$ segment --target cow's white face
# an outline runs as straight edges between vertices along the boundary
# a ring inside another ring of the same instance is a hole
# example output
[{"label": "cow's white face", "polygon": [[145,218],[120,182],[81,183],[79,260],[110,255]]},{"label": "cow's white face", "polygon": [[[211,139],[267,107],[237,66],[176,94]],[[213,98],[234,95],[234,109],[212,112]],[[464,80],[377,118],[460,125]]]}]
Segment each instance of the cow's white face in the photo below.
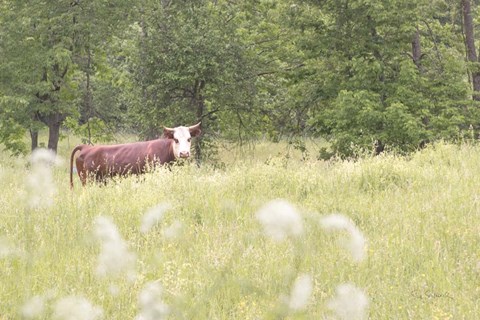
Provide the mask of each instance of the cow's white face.
[{"label": "cow's white face", "polygon": [[174,154],[176,158],[187,158],[190,156],[191,140],[191,135],[187,127],[178,127],[174,129],[173,138],[174,142],[173,144],[173,148]]},{"label": "cow's white face", "polygon": [[200,128],[200,122],[197,125],[189,127],[180,126],[175,128],[164,128],[164,135],[168,138],[173,139],[173,150],[175,158],[188,158],[190,155],[191,142],[191,138],[199,135],[201,131]]}]

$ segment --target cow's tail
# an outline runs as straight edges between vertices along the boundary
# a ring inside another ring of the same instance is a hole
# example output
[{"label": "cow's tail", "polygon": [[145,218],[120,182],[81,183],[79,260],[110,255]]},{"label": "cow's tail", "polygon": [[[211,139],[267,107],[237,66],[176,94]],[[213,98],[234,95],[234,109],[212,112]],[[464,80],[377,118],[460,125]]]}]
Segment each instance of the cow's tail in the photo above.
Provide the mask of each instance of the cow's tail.
[{"label": "cow's tail", "polygon": [[84,146],[83,145],[79,145],[74,148],[71,154],[70,163],[70,186],[72,190],[73,188],[73,162],[75,153],[80,150],[80,151],[82,150]]}]

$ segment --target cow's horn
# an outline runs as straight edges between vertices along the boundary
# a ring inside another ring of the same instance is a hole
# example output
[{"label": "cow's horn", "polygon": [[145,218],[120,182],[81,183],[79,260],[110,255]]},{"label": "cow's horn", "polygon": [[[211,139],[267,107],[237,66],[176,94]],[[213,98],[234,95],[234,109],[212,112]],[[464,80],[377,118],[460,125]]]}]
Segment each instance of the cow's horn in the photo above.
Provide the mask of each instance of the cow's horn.
[{"label": "cow's horn", "polygon": [[189,127],[189,129],[190,131],[195,130],[199,128],[201,124],[201,122],[198,123]]},{"label": "cow's horn", "polygon": [[164,127],[164,136],[168,138],[173,139],[174,129],[172,128]]}]

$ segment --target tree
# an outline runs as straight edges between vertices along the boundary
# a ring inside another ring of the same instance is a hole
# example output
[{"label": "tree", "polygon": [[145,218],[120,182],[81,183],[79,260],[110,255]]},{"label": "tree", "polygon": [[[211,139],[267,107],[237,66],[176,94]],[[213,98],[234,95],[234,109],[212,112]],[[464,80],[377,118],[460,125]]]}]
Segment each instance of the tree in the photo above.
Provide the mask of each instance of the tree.
[{"label": "tree", "polygon": [[473,99],[480,102],[480,94],[476,93],[480,91],[480,69],[477,56],[475,44],[474,27],[473,19],[471,9],[471,4],[470,0],[462,0],[461,3],[462,7],[463,19],[463,25],[465,37],[465,44],[466,48],[467,58],[470,63],[471,69],[471,78],[473,86]]},{"label": "tree", "polygon": [[[25,19],[18,19],[17,13],[12,3],[4,0],[0,5],[2,12],[0,19],[0,35],[2,40],[0,43],[0,141],[10,150],[15,154],[26,152],[27,148],[23,140],[26,129],[30,131],[32,138],[32,150],[36,145],[36,140],[39,122],[32,110],[33,106],[33,98],[29,91],[31,83],[31,74],[32,70],[30,61],[36,61],[31,45],[33,38],[24,36],[22,28]],[[23,69],[18,67],[23,65]]]},{"label": "tree", "polygon": [[139,7],[139,21],[137,25],[137,51],[131,67],[133,82],[139,84],[136,88],[138,96],[143,97],[133,106],[131,115],[146,138],[153,138],[161,133],[162,125],[173,126],[179,124],[202,122],[203,138],[197,140],[195,147],[197,159],[201,157],[202,148],[215,131],[232,125],[233,120],[230,116],[252,111],[252,103],[255,92],[255,75],[249,53],[237,32],[238,17],[229,3],[221,1],[174,2],[154,3],[144,2],[143,7]]},{"label": "tree", "polygon": [[[439,138],[456,139],[467,117],[468,111],[464,108],[467,89],[462,81],[464,67],[461,61],[461,51],[452,50],[451,33],[444,40],[438,34],[432,34],[432,25],[446,32],[438,16],[439,10],[429,3],[394,0],[379,2],[353,1],[326,1],[320,2],[304,1],[297,10],[300,16],[293,20],[294,25],[302,31],[299,37],[299,44],[306,57],[306,65],[310,66],[308,71],[300,70],[298,82],[305,92],[310,93],[303,98],[311,104],[310,126],[331,139],[333,152],[345,157],[354,156],[358,150],[372,150],[376,154],[387,148],[403,152],[409,152],[428,142]],[[421,48],[425,49],[425,54],[421,53]]]},{"label": "tree", "polygon": [[[19,2],[15,1],[4,1],[2,10],[4,14],[1,20],[1,29],[6,41],[2,42],[2,50],[8,63],[2,64],[7,72],[2,82],[3,94],[25,103],[18,104],[14,112],[16,116],[7,121],[14,122],[18,133],[23,130],[30,130],[33,149],[37,147],[38,139],[38,130],[44,125],[49,128],[48,148],[56,151],[60,135],[60,128],[68,116],[78,117],[80,104],[93,115],[93,95],[92,88],[94,67],[101,56],[100,43],[104,41],[109,30],[115,29],[114,21],[121,10],[117,10],[122,2],[118,1],[115,6],[105,2],[66,1],[57,3],[40,1]],[[9,136],[7,130],[2,130],[4,136]],[[12,143],[11,148],[18,149],[18,145]]]},{"label": "tree", "polygon": [[124,1],[117,1],[113,3],[93,1],[77,1],[72,3],[74,42],[73,60],[78,68],[77,76],[79,84],[80,97],[78,102],[79,108],[69,123],[69,128],[83,137],[85,142],[90,144],[99,140],[108,140],[112,136],[108,126],[115,127],[111,130],[119,128],[118,124],[123,122],[122,116],[125,112],[115,98],[119,90],[113,85],[115,68],[109,61],[118,58],[110,54],[111,43],[117,34],[121,33],[130,23],[130,18],[126,12],[130,2]]},{"label": "tree", "polygon": [[[240,142],[261,136],[275,139],[305,135],[322,135],[331,141],[331,153],[346,157],[357,155],[359,150],[368,150],[376,154],[386,149],[409,152],[437,139],[458,140],[471,125],[477,128],[480,118],[478,105],[480,80],[474,30],[474,13],[471,0],[438,0],[430,1],[388,0],[384,1],[334,0],[228,1],[224,0],[176,1],[143,0],[132,4],[125,1],[64,1],[57,3],[35,0],[27,2],[5,0],[0,3],[0,141],[10,149],[20,151],[28,149],[21,137],[29,130],[33,149],[38,145],[38,129],[49,127],[49,147],[56,150],[60,127],[65,125],[89,143],[93,143],[115,129],[128,128],[147,140],[160,136],[163,127],[202,122],[204,134],[195,147],[197,159],[205,158],[214,153],[214,138],[218,136]],[[466,80],[468,76],[473,86],[473,93]]]},{"label": "tree", "polygon": [[75,70],[72,58],[73,43],[69,26],[72,22],[69,4],[46,4],[41,1],[32,1],[28,3],[23,3],[15,1],[8,1],[3,4],[6,15],[2,22],[2,28],[8,36],[3,48],[10,63],[8,68],[17,75],[10,78],[11,82],[2,82],[5,91],[18,99],[23,99],[27,102],[15,110],[17,127],[29,130],[32,138],[32,149],[37,147],[38,131],[42,123],[49,128],[48,148],[56,151],[59,138],[60,126],[67,115],[71,114],[73,108],[72,104],[76,97],[76,86],[72,77]]}]

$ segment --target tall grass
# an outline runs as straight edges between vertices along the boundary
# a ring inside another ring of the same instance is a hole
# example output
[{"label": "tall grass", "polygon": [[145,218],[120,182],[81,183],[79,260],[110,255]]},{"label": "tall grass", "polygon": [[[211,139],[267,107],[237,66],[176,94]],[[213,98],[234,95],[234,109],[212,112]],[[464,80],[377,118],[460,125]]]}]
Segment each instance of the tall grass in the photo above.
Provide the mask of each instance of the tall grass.
[{"label": "tall grass", "polygon": [[[79,319],[298,319],[320,319],[324,317],[386,319],[476,319],[480,313],[480,194],[480,147],[439,144],[421,151],[407,158],[387,155],[355,161],[301,161],[298,154],[288,154],[278,146],[265,144],[264,151],[272,155],[253,158],[232,157],[232,150],[221,153],[226,166],[222,169],[189,165],[164,168],[138,178],[121,179],[103,186],[91,185],[83,188],[76,177],[74,191],[69,190],[67,162],[52,168],[55,192],[44,194],[53,201],[44,206],[29,206],[33,191],[26,188],[35,169],[27,164],[28,159],[0,158],[0,319],[64,319],[62,311],[79,309]],[[262,210],[282,213],[283,208],[294,213],[282,219],[288,225],[300,223],[302,228],[287,229],[283,238],[271,237],[260,218]],[[364,237],[363,256],[357,259],[349,244],[356,231]],[[343,218],[332,233],[327,230],[325,222],[333,214]],[[102,259],[117,259],[115,272],[110,264],[99,270]],[[288,206],[268,209],[272,199]]]}]

